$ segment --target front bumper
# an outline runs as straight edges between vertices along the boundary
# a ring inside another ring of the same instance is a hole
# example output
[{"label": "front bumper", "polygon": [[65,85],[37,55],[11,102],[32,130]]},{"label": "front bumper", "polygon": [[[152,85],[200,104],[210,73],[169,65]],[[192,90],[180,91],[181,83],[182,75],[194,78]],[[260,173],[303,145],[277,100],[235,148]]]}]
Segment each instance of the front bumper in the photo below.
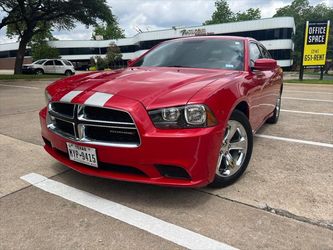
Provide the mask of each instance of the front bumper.
[{"label": "front bumper", "polygon": [[[146,111],[139,103],[130,111],[140,134],[141,144],[136,148],[129,148],[100,145],[94,145],[70,140],[52,132],[47,128],[46,121],[47,108],[40,111],[40,119],[42,131],[42,135],[45,142],[45,150],[56,159],[65,165],[81,173],[94,176],[112,179],[168,186],[187,187],[195,187],[204,186],[213,181],[215,174],[215,169],[223,131],[221,126],[207,128],[168,130],[155,129]],[[70,160],[68,156],[66,142],[70,142],[85,146],[96,148],[99,165],[108,167],[96,168],[87,166]],[[180,167],[186,171],[188,178],[178,178],[164,176],[157,166],[173,166]],[[138,174],[133,171],[124,171],[128,169],[137,170],[143,174]]]},{"label": "front bumper", "polygon": [[35,72],[33,68],[27,68],[23,67],[22,69],[22,73],[25,74],[34,74]]}]

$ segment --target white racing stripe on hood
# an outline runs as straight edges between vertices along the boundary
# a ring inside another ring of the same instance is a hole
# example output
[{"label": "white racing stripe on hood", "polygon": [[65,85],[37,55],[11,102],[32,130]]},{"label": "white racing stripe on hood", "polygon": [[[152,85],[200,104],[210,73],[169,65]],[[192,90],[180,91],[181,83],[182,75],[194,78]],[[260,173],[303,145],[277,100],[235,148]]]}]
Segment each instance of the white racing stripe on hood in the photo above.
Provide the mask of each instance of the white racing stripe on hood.
[{"label": "white racing stripe on hood", "polygon": [[77,96],[83,92],[84,91],[70,91],[70,92],[63,96],[60,100],[62,102],[69,102],[69,103]]},{"label": "white racing stripe on hood", "polygon": [[103,107],[106,102],[113,96],[112,94],[108,94],[104,93],[96,92],[86,100],[84,104],[87,105],[102,107]]}]

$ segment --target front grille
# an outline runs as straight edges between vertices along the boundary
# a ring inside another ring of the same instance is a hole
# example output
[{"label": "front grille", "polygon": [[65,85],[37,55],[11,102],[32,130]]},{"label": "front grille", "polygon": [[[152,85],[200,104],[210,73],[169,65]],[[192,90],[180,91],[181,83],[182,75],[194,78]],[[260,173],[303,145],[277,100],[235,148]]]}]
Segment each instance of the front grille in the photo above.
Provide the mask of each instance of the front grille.
[{"label": "front grille", "polygon": [[54,127],[55,127],[61,131],[65,134],[67,134],[71,136],[71,137],[75,136],[75,130],[73,124],[73,123],[59,119],[54,117],[53,119],[53,123]]},{"label": "front grille", "polygon": [[54,112],[60,114],[58,115],[66,116],[72,118],[73,118],[74,114],[74,104],[67,103],[63,103],[53,102],[54,103],[50,103],[49,107],[49,111],[50,110]]},{"label": "front grille", "polygon": [[135,143],[139,141],[139,137],[136,129],[130,129],[116,128],[107,126],[103,127],[90,126],[86,126],[85,131],[85,137],[91,140],[104,140],[109,141],[114,143],[121,142],[131,143]]},{"label": "front grille", "polygon": [[140,138],[135,124],[129,113],[119,110],[107,108],[57,102],[51,102],[48,107],[48,116],[47,120],[49,129],[58,134],[64,137],[87,143],[93,144],[128,147],[138,147],[140,144]]},{"label": "front grille", "polygon": [[122,111],[112,109],[108,109],[90,106],[85,106],[84,109],[84,114],[86,119],[95,120],[99,120],[111,122],[130,123],[132,124],[133,122],[132,118],[126,113]]}]

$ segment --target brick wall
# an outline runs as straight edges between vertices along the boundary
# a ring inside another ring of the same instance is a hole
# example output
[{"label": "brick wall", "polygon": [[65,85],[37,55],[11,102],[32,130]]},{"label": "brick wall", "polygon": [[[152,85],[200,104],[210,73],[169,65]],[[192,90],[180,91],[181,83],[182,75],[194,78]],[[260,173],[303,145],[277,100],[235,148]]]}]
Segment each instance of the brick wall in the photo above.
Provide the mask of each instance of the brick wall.
[{"label": "brick wall", "polygon": [[[0,69],[14,69],[15,62],[15,58],[0,58]],[[32,63],[32,59],[30,58],[25,58],[23,62],[27,64]]]}]

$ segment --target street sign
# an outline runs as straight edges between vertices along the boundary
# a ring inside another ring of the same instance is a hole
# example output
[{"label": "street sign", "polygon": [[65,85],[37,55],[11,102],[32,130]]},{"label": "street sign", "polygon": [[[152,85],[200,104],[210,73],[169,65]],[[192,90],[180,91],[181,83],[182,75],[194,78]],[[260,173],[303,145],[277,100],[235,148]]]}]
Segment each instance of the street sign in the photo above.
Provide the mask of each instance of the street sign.
[{"label": "street sign", "polygon": [[303,66],[321,66],[325,65],[328,40],[329,33],[330,21],[307,21],[306,24],[304,40],[303,62]]}]

